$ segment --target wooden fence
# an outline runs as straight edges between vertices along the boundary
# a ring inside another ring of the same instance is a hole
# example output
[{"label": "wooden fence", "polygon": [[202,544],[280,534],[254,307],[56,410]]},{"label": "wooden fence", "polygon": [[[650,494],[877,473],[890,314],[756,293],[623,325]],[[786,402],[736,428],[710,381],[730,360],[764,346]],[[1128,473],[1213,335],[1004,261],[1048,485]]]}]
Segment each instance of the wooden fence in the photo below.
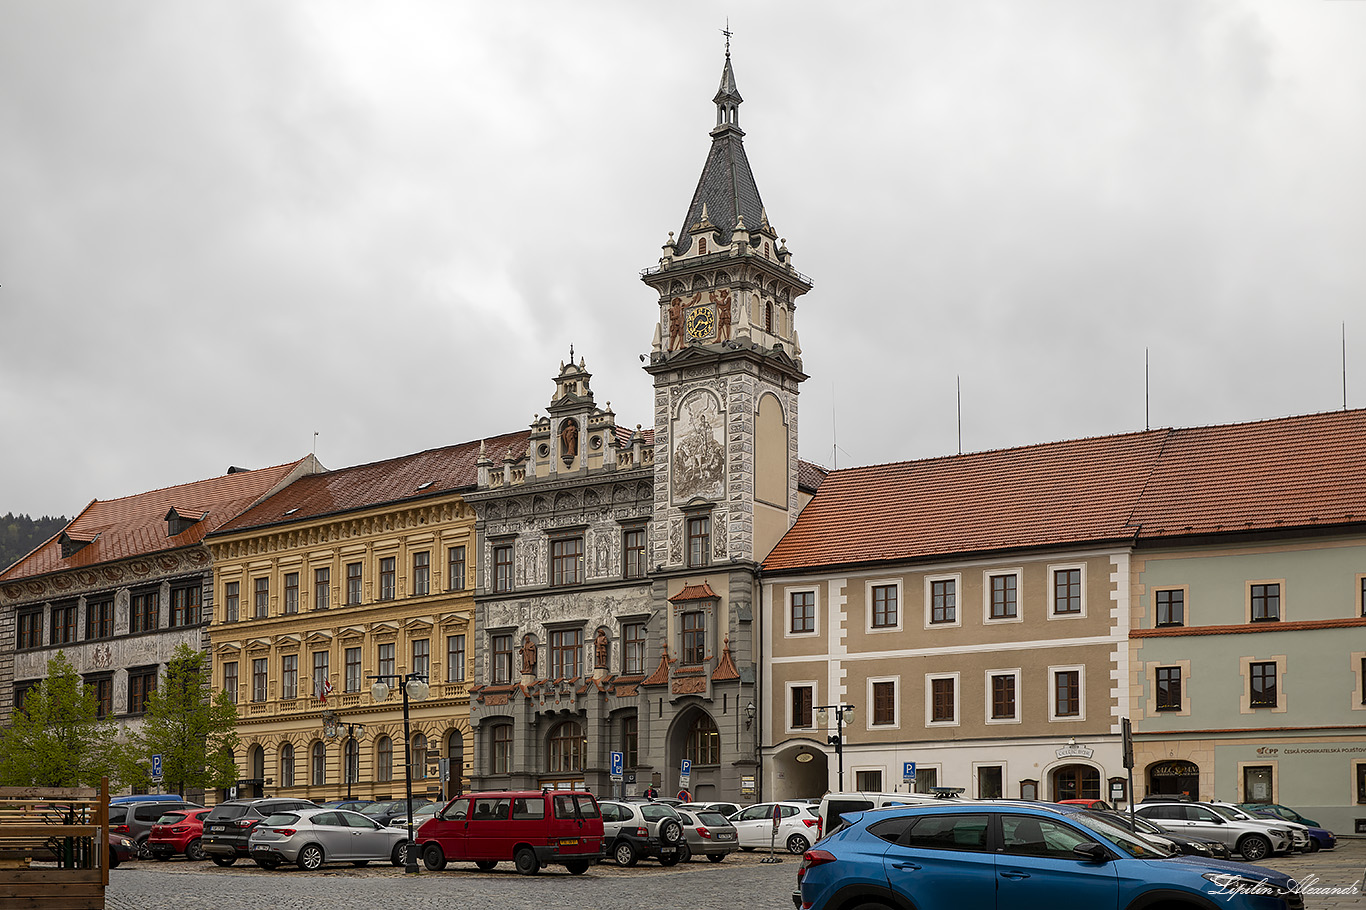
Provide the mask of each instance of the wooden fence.
[{"label": "wooden fence", "polygon": [[0,907],[63,910],[102,910],[109,873],[109,801],[107,779],[97,788],[58,788],[0,787]]}]

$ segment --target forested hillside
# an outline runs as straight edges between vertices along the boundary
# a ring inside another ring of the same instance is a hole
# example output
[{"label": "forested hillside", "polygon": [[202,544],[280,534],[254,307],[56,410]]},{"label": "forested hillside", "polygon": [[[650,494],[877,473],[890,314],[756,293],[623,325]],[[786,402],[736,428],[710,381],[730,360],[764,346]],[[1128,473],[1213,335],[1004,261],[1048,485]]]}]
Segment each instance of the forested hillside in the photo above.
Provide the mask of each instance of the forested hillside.
[{"label": "forested hillside", "polygon": [[25,515],[16,515],[8,513],[0,519],[0,571],[6,569],[44,541],[61,530],[70,520],[64,517],[44,517],[35,519]]}]

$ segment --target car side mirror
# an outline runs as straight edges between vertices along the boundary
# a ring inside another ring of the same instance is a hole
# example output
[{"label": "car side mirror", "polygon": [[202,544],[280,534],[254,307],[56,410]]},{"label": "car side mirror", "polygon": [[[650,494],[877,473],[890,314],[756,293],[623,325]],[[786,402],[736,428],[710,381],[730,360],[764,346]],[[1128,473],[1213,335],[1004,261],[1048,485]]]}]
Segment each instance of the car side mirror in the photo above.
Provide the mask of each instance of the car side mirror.
[{"label": "car side mirror", "polygon": [[1079,857],[1092,862],[1106,862],[1109,858],[1109,852],[1103,845],[1093,842],[1088,842],[1077,845],[1072,852]]}]

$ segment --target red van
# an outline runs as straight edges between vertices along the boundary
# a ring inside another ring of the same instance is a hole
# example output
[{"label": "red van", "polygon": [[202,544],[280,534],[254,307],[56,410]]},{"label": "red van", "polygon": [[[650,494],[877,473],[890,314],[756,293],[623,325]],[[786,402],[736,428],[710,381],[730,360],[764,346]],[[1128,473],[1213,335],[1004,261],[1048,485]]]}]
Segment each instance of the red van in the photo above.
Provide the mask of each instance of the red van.
[{"label": "red van", "polygon": [[590,793],[582,791],[531,790],[472,793],[456,797],[417,829],[416,840],[425,865],[431,871],[440,871],[449,862],[473,862],[480,870],[491,870],[501,861],[512,861],[519,874],[534,875],[544,864],[564,865],[572,875],[582,874],[603,855],[603,821],[596,801]]}]

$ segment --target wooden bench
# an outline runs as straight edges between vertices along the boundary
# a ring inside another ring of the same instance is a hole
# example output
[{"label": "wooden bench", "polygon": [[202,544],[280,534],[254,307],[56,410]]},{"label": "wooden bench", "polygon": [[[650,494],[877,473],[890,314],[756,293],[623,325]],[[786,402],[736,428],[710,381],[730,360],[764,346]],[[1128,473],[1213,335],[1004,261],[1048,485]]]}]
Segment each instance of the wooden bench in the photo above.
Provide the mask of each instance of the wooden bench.
[{"label": "wooden bench", "polygon": [[102,781],[100,788],[58,788],[0,787],[0,907],[47,910],[103,910],[109,871],[108,781]]}]

